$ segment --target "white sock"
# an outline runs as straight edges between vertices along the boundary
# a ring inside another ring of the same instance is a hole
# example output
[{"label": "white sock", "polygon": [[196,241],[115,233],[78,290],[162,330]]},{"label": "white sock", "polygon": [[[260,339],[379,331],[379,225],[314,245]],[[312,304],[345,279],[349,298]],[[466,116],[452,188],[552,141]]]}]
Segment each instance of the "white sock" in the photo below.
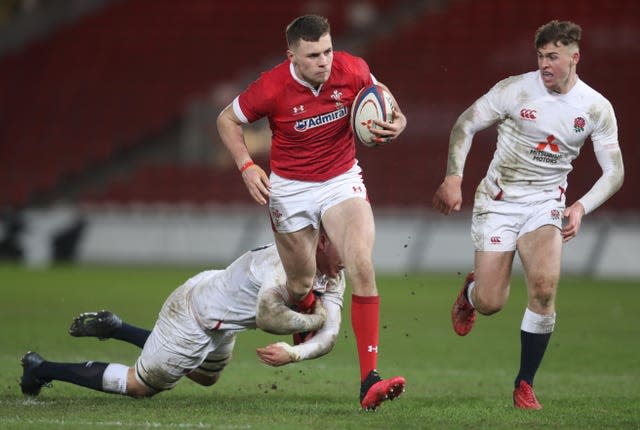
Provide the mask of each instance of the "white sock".
[{"label": "white sock", "polygon": [[537,314],[526,308],[521,325],[521,330],[529,333],[540,334],[544,334],[553,332],[556,318],[556,313],[545,315]]},{"label": "white sock", "polygon": [[106,368],[103,374],[103,378],[102,383],[104,392],[108,392],[122,394],[126,393],[128,371],[129,367],[121,364],[111,363]]},{"label": "white sock", "polygon": [[467,298],[472,307],[475,309],[475,307],[472,298],[472,290],[474,289],[476,285],[475,281],[472,281],[467,288]]}]

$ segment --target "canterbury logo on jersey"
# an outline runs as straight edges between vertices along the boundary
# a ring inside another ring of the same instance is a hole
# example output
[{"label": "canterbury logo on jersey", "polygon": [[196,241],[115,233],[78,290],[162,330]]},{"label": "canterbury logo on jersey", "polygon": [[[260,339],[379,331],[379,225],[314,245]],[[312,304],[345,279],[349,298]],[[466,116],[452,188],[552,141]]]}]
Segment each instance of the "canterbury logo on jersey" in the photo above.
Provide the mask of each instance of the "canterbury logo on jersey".
[{"label": "canterbury logo on jersey", "polygon": [[335,111],[328,113],[305,119],[297,121],[296,122],[294,127],[296,131],[303,132],[309,129],[321,126],[338,120],[347,116],[347,109],[345,105],[339,109]]},{"label": "canterbury logo on jersey", "polygon": [[531,120],[535,120],[537,117],[537,111],[533,109],[529,109],[525,108],[520,110],[520,116],[524,119]]}]

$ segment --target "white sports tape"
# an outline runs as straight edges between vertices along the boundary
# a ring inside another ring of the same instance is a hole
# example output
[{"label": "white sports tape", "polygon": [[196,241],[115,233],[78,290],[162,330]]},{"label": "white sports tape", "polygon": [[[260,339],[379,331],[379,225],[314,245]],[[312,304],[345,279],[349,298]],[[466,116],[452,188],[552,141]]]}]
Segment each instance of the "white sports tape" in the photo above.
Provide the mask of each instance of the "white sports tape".
[{"label": "white sports tape", "polygon": [[544,334],[553,332],[556,319],[556,313],[548,315],[543,315],[532,312],[527,308],[525,311],[521,326],[521,330],[529,333],[540,334]]},{"label": "white sports tape", "polygon": [[102,385],[105,392],[124,394],[126,393],[128,371],[128,367],[124,365],[115,363],[111,363],[106,368],[103,374]]}]

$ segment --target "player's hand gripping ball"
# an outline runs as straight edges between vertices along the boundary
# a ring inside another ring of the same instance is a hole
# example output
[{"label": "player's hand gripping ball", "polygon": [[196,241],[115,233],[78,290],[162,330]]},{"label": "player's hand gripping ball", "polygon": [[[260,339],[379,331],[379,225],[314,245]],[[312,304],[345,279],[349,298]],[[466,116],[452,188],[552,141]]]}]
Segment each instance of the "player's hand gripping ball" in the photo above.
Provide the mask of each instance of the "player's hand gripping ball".
[{"label": "player's hand gripping ball", "polygon": [[377,136],[371,133],[370,129],[375,128],[382,128],[373,122],[374,119],[391,123],[393,118],[393,104],[391,96],[388,91],[381,86],[374,84],[360,90],[356,96],[352,105],[351,116],[351,124],[355,135],[359,142],[368,147],[375,147],[387,142],[376,142]]}]

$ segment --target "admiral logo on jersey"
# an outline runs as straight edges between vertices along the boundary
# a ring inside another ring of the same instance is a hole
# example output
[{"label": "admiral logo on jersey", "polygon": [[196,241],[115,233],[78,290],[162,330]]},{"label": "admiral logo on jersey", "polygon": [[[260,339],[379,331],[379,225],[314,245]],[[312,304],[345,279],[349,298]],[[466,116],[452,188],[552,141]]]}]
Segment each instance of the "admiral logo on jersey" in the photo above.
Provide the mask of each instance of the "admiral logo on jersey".
[{"label": "admiral logo on jersey", "polygon": [[335,111],[313,117],[297,121],[294,126],[295,130],[299,132],[303,132],[307,130],[327,124],[338,120],[347,116],[347,108],[344,106],[339,109]]}]

